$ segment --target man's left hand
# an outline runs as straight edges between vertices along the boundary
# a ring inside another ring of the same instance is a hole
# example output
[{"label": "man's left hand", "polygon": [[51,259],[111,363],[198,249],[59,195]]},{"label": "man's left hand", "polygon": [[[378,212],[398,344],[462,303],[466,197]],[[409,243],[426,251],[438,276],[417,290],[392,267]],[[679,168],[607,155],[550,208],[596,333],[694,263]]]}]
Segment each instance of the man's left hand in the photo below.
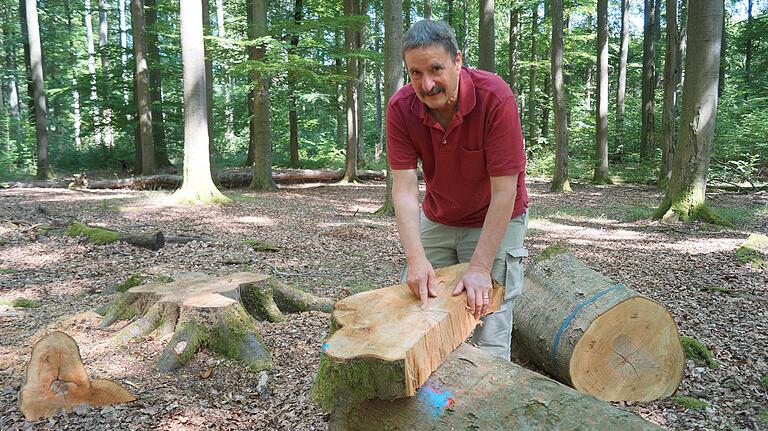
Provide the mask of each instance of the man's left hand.
[{"label": "man's left hand", "polygon": [[475,319],[478,319],[486,313],[491,302],[492,294],[492,284],[489,272],[476,268],[470,266],[462,275],[453,292],[454,296],[458,295],[465,289],[467,293],[467,303],[468,309]]}]

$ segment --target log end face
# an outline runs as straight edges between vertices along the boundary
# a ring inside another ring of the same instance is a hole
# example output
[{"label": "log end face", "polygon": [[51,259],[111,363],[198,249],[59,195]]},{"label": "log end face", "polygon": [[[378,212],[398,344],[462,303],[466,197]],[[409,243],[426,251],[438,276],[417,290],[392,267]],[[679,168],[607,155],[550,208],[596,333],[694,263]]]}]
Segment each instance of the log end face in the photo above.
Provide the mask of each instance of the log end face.
[{"label": "log end face", "polygon": [[676,324],[667,310],[656,302],[644,297],[637,296],[620,303],[595,319],[574,347],[569,370],[573,386],[577,389],[607,401],[650,401],[669,396],[676,390],[683,377],[685,359]]}]

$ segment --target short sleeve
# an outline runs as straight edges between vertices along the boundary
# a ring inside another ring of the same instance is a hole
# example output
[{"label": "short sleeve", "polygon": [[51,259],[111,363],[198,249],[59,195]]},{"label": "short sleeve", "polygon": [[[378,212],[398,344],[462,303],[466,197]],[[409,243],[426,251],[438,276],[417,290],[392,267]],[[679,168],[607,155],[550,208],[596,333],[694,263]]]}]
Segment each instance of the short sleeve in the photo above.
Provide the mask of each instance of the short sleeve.
[{"label": "short sleeve", "polygon": [[485,143],[486,167],[489,175],[493,177],[513,175],[525,171],[526,158],[520,120],[517,106],[514,96],[510,96],[498,101],[491,111],[485,125]]},{"label": "short sleeve", "polygon": [[386,116],[386,133],[387,155],[391,169],[396,170],[405,170],[416,169],[418,164],[418,156],[416,148],[409,136],[404,118],[396,103],[389,103],[387,107]]}]

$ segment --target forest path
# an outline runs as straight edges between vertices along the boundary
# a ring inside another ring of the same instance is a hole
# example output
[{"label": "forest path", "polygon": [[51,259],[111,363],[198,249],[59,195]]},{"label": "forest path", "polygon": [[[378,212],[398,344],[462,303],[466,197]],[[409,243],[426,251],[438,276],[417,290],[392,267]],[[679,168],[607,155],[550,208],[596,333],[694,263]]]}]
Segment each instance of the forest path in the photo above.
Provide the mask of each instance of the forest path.
[{"label": "forest path", "polygon": [[[93,314],[77,315],[109,300],[103,293],[137,272],[147,278],[186,271],[201,271],[216,275],[240,271],[279,272],[279,279],[321,295],[339,298],[358,291],[397,283],[404,262],[393,219],[374,215],[384,192],[384,183],[376,181],[357,185],[311,184],[288,186],[275,193],[255,194],[243,189],[226,191],[236,202],[224,207],[180,207],[167,204],[167,192],[81,191],[38,189],[0,189],[0,322],[0,430],[26,427],[16,405],[23,367],[33,341],[52,327],[64,330],[77,340],[91,376],[115,379],[133,391],[141,401],[130,405],[107,407],[99,413],[61,416],[35,424],[39,429],[102,428],[108,423],[114,428],[196,429],[209,425],[222,429],[326,429],[325,416],[310,400],[310,390],[328,323],[328,314],[316,312],[288,315],[285,322],[258,324],[275,362],[270,398],[264,400],[255,392],[259,376],[203,350],[178,372],[163,374],[152,367],[164,344],[160,339],[113,348],[108,342],[113,330],[95,329]],[[768,274],[739,262],[733,254],[751,232],[768,232],[768,193],[709,193],[708,203],[736,220],[734,229],[706,225],[666,226],[645,219],[662,198],[652,187],[633,185],[609,186],[574,185],[574,194],[550,194],[547,182],[530,179],[531,220],[527,244],[532,256],[555,242],[563,243],[591,267],[667,306],[683,334],[697,338],[711,349],[720,366],[716,370],[696,368],[689,360],[679,394],[709,401],[707,410],[686,410],[671,400],[620,405],[671,429],[731,427],[741,429],[768,427],[768,389],[759,381],[768,371]],[[171,244],[156,252],[118,244],[97,245],[65,236],[55,225],[70,218],[123,231],[162,231],[167,235],[203,236],[214,241]],[[40,308],[13,308],[3,304],[20,297],[40,301]],[[255,252],[244,240],[264,241],[278,246],[279,252]],[[209,379],[199,375],[210,367],[215,368]]]}]

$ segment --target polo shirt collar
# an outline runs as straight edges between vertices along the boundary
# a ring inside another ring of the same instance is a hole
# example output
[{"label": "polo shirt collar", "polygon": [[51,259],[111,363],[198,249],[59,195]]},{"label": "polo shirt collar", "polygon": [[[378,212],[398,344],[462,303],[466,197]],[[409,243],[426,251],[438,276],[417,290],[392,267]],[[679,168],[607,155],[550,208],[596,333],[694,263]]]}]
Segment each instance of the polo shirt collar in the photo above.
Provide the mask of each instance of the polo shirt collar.
[{"label": "polo shirt collar", "polygon": [[[476,102],[476,98],[475,87],[466,66],[462,66],[460,73],[459,90],[459,114],[462,118],[469,114],[475,106]],[[411,111],[426,122],[426,113],[428,108],[426,106],[416,95],[413,99],[410,107]],[[417,91],[414,87],[414,92]]]}]

